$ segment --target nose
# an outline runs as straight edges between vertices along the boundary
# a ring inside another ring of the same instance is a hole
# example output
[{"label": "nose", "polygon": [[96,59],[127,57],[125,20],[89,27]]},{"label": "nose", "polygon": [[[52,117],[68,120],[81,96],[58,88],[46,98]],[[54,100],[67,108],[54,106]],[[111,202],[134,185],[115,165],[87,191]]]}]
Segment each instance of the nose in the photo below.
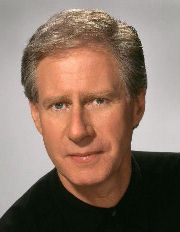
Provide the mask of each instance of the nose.
[{"label": "nose", "polygon": [[68,138],[75,143],[78,144],[84,141],[88,141],[92,139],[94,135],[94,130],[92,126],[89,121],[89,119],[87,122],[87,116],[86,119],[84,113],[82,109],[72,109],[72,110],[69,122],[68,131]]}]

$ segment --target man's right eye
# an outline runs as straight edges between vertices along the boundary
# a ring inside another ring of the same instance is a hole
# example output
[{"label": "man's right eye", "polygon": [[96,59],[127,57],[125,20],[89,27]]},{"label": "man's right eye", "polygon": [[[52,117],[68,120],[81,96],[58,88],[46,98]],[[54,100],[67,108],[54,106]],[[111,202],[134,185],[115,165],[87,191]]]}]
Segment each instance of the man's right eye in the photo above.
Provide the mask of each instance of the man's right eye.
[{"label": "man's right eye", "polygon": [[52,109],[56,111],[61,110],[63,110],[67,108],[67,104],[60,102],[58,103],[56,103],[52,105]]}]

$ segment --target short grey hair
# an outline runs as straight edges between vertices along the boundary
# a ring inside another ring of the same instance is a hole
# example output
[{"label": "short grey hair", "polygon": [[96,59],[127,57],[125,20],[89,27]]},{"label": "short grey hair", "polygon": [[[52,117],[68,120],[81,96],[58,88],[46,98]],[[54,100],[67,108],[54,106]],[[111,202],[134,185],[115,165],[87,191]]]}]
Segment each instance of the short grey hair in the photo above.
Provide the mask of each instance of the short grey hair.
[{"label": "short grey hair", "polygon": [[76,48],[90,45],[96,47],[98,44],[110,50],[119,62],[123,75],[120,77],[128,95],[133,98],[139,95],[142,89],[147,89],[147,79],[143,51],[141,42],[135,29],[125,23],[115,19],[107,13],[100,10],[92,10],[74,9],[72,10],[67,10],[59,12],[53,16],[44,24],[39,27],[29,41],[29,42],[25,48],[22,59],[21,74],[21,80],[27,98],[34,103],[38,102],[38,91],[36,83],[36,70],[39,63],[43,58],[59,53],[63,52],[71,48]]}]

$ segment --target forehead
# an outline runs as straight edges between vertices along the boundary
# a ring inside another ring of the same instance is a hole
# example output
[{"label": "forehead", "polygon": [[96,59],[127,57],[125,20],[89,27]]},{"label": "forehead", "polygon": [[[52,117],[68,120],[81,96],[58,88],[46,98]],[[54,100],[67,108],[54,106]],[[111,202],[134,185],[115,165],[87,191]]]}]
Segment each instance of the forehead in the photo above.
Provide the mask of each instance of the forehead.
[{"label": "forehead", "polygon": [[103,50],[99,48],[92,48],[82,47],[84,48],[69,49],[61,53],[56,53],[55,55],[44,58],[39,64],[37,68],[38,90],[42,92],[46,90],[46,92],[59,91],[73,91],[71,92],[80,91],[86,92],[93,90],[100,91],[105,90],[108,88],[115,88],[120,85],[120,77],[121,75],[118,62],[117,61],[110,51],[105,49]]},{"label": "forehead", "polygon": [[77,47],[70,48],[59,50],[54,51],[48,55],[43,58],[38,64],[37,68],[39,69],[39,65],[40,67],[41,63],[45,63],[48,60],[54,61],[58,59],[59,60],[65,61],[69,59],[70,60],[75,57],[78,58],[82,57],[84,59],[84,63],[90,61],[92,65],[92,56],[95,60],[97,59],[98,60],[99,58],[107,61],[114,64],[113,66],[119,66],[119,63],[111,48],[106,45],[105,45],[98,43],[90,43],[82,45],[84,44],[77,45]]}]

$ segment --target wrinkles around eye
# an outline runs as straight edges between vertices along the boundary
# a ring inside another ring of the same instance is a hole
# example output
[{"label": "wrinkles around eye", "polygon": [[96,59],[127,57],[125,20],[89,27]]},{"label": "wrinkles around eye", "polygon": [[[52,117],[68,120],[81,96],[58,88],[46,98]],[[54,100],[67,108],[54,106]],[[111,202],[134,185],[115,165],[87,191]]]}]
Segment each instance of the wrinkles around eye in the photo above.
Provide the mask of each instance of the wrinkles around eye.
[{"label": "wrinkles around eye", "polygon": [[[89,101],[82,105],[85,106],[86,104],[87,108],[99,107],[107,105],[110,101],[108,99],[102,98],[96,98],[94,99]],[[71,104],[64,103],[62,102],[58,102],[60,103],[56,103],[51,105],[51,109],[53,109],[55,111],[63,111],[69,109]]]}]

